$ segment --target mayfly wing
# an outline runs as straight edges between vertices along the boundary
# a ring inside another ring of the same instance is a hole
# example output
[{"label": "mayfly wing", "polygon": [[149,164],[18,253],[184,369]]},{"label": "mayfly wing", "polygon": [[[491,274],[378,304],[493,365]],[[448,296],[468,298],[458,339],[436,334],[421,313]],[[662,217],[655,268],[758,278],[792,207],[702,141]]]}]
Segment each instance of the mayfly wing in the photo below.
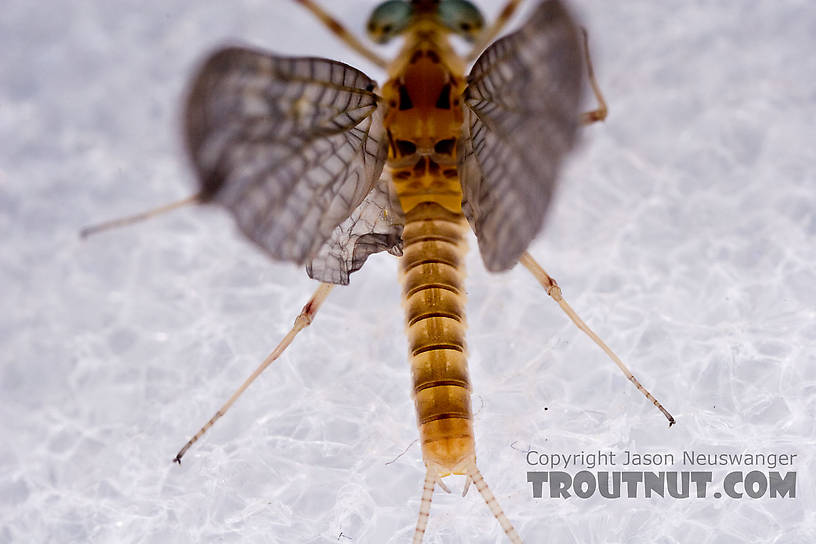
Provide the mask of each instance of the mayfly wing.
[{"label": "mayfly wing", "polygon": [[352,67],[329,59],[280,57],[239,47],[220,49],[206,61],[193,81],[185,112],[185,139],[201,185],[201,201],[218,203],[229,210],[243,233],[274,258],[307,265],[317,279],[347,284],[350,268],[340,259],[325,259],[323,253],[326,243],[337,251],[366,254],[355,258],[361,263],[372,252],[387,249],[382,243],[346,248],[342,245],[361,240],[363,226],[374,224],[357,221],[356,238],[331,238],[358,209],[381,175],[387,152],[379,97],[375,93],[376,82]]},{"label": "mayfly wing", "polygon": [[398,256],[402,255],[402,234],[404,219],[402,209],[389,179],[381,179],[364,200],[343,223],[339,225],[306,266],[309,276],[326,283],[347,284],[351,273],[361,268],[370,254],[385,251]]},{"label": "mayfly wing", "polygon": [[530,18],[519,30],[495,42],[476,61],[468,77],[468,85],[464,92],[465,122],[457,153],[463,192],[463,210],[477,237],[481,254],[486,267],[489,271],[503,271],[514,265],[541,228],[562,159],[572,146],[578,124],[583,75],[580,33],[561,2],[550,0],[539,5]]}]

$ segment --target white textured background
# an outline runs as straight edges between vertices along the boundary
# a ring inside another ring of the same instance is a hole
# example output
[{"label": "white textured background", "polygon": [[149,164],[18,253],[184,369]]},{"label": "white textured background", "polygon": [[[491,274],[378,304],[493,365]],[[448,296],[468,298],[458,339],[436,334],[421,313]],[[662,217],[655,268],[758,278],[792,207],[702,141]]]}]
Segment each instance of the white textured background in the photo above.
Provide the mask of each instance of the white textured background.
[{"label": "white textured background", "polygon": [[[218,210],[190,209],[81,243],[76,234],[81,226],[190,195],[193,181],[180,152],[178,122],[180,94],[195,62],[213,46],[232,38],[287,54],[329,55],[381,78],[301,10],[281,0],[135,2],[137,1],[5,1],[0,33],[0,542],[364,542],[407,542],[415,523],[422,478],[394,258],[379,256],[332,296],[312,326],[178,467],[169,463],[176,451],[282,337],[314,286],[301,269],[268,261],[238,236],[229,219]],[[816,405],[816,13],[810,0],[719,1],[575,0],[575,9],[589,29],[598,76],[612,109],[607,124],[589,127],[567,171],[547,228],[531,250],[562,285],[567,298],[679,419],[672,430],[595,347],[572,326],[523,269],[487,276],[475,251],[469,259],[469,335],[479,466],[527,543],[806,543],[816,539],[814,420]],[[531,446],[542,451],[758,451],[799,454],[797,499],[532,500],[523,450]],[[436,493],[427,543],[504,542],[499,529],[476,492],[464,498]],[[362,29],[371,2],[326,2],[352,29]],[[495,15],[499,2],[480,2]]]}]

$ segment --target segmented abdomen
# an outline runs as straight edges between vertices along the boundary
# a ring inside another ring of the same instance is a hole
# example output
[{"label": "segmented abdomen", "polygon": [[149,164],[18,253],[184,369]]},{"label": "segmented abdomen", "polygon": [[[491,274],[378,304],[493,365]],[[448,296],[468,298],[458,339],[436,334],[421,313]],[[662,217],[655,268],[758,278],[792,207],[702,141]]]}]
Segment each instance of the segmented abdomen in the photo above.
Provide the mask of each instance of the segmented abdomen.
[{"label": "segmented abdomen", "polygon": [[414,392],[424,460],[427,466],[435,465],[443,472],[460,472],[463,463],[474,458],[474,448],[469,384],[465,347],[465,322],[464,257],[467,248],[464,236],[468,227],[462,214],[453,213],[431,201],[417,206],[407,213],[403,235],[404,253],[401,262],[401,277],[411,358]]}]

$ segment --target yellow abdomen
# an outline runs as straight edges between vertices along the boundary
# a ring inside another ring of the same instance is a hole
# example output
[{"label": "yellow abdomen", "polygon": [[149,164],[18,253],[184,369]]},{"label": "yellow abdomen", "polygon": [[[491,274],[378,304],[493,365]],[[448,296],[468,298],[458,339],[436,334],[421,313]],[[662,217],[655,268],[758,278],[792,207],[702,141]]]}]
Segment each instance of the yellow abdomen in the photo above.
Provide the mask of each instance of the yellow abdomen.
[{"label": "yellow abdomen", "polygon": [[464,237],[467,225],[462,214],[452,213],[434,202],[426,202],[415,207],[407,214],[403,236],[404,254],[401,260],[401,277],[411,360],[414,394],[424,459],[427,466],[436,466],[442,473],[461,472],[463,463],[475,458],[465,340],[465,299],[463,259],[467,249]]},{"label": "yellow abdomen", "polygon": [[424,461],[427,467],[440,476],[454,472],[465,473],[465,465],[475,462],[469,382],[465,349],[465,300],[463,259],[467,249],[464,237],[469,228],[461,211],[462,192],[456,165],[456,149],[463,121],[460,99],[464,84],[463,70],[447,45],[434,34],[433,26],[416,31],[415,40],[395,63],[392,76],[382,89],[387,108],[384,122],[389,141],[388,167],[405,216],[401,277],[411,361],[414,393]]}]

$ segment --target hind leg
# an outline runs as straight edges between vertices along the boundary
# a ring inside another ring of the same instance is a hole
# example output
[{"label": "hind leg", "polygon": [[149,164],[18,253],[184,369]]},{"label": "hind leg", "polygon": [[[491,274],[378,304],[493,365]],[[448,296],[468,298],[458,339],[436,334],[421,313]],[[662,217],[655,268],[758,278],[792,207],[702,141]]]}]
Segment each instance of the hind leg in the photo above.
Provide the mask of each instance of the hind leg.
[{"label": "hind leg", "polygon": [[269,367],[285,350],[291,343],[299,332],[311,324],[318,310],[334,287],[333,284],[321,283],[295,320],[294,325],[284,338],[266,358],[233,394],[228,400],[215,414],[179,451],[173,461],[181,465],[181,460],[190,447],[202,437],[214,423],[224,415],[234,403],[265,369]]},{"label": "hind leg", "polygon": [[662,405],[638,380],[621,360],[594,331],[593,332],[564,299],[560,288],[557,283],[538,263],[529,253],[525,252],[518,261],[528,269],[546,290],[548,295],[552,297],[578,328],[593,340],[608,356],[612,360],[631,383],[667,418],[670,427],[675,424],[675,419]]}]

